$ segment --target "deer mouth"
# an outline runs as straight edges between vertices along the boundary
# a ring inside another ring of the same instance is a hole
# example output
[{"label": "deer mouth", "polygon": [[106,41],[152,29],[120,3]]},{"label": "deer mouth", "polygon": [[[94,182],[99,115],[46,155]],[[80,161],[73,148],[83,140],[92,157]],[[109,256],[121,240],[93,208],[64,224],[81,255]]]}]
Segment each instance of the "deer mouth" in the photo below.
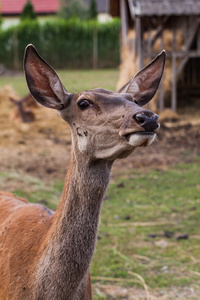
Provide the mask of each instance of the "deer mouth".
[{"label": "deer mouth", "polygon": [[155,132],[151,132],[144,131],[140,132],[135,132],[125,135],[125,137],[128,143],[129,144],[135,147],[147,146],[151,144],[155,140],[156,136],[156,134]]}]

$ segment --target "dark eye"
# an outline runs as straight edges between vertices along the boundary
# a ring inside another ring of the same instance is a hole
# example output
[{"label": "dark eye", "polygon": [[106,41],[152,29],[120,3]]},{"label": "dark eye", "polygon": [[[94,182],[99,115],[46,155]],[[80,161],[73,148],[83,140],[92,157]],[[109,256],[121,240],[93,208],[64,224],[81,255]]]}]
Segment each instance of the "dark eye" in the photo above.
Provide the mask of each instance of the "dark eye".
[{"label": "dark eye", "polygon": [[88,100],[84,99],[82,100],[81,100],[77,103],[79,108],[82,110],[84,110],[88,108],[91,104]]}]

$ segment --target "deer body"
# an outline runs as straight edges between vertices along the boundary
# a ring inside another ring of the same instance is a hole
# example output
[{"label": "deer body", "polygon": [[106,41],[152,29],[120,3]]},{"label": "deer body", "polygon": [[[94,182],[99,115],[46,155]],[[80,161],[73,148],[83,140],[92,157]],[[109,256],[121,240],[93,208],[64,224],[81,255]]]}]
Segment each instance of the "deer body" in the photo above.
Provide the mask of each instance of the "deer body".
[{"label": "deer body", "polygon": [[[64,189],[62,197],[58,208],[55,214],[41,205],[32,205],[19,199],[15,199],[13,195],[0,195],[2,200],[7,202],[7,206],[12,207],[12,210],[5,207],[5,211],[1,211],[6,217],[1,220],[3,233],[0,239],[5,255],[0,257],[0,265],[6,270],[6,274],[10,273],[11,278],[6,275],[0,283],[0,296],[2,288],[9,286],[10,280],[14,283],[10,286],[11,291],[5,290],[6,299],[91,299],[91,292],[86,289],[89,280],[89,266],[95,247],[99,216],[102,199],[109,180],[109,176],[110,166],[100,164],[99,168],[98,181],[94,175],[97,171],[97,167],[89,164],[85,167],[85,162],[79,166],[82,171],[70,167],[67,175],[71,179]],[[81,177],[85,178],[88,176],[89,190]],[[21,229],[16,233],[16,226]],[[13,292],[15,296],[13,298],[10,296]],[[79,292],[79,286],[83,289]],[[9,252],[13,255],[10,258]],[[24,217],[28,215],[28,219]],[[15,239],[16,243],[12,242]]]},{"label": "deer body", "polygon": [[10,98],[10,101],[15,105],[15,109],[11,111],[10,115],[10,119],[18,122],[22,122],[29,123],[34,121],[35,120],[35,116],[32,110],[32,108],[36,108],[38,107],[36,102],[30,94],[29,94],[25,96],[25,97],[18,101],[13,99],[14,98]]},{"label": "deer body", "polygon": [[26,49],[25,62],[25,70],[27,82],[31,93],[39,103],[51,108],[57,109],[61,117],[70,125],[72,136],[72,145],[71,158],[61,198],[57,209],[55,213],[41,205],[30,204],[25,200],[4,192],[0,192],[0,299],[53,300],[92,300],[89,268],[95,248],[101,204],[108,184],[112,165],[115,159],[127,157],[136,147],[149,145],[154,140],[159,127],[157,115],[140,107],[148,102],[154,95],[158,87],[163,70],[165,57],[164,53],[160,54],[151,64],[139,73],[117,93],[101,89],[95,89],[76,94],[69,94],[64,88],[57,74],[38,54],[32,44]]}]

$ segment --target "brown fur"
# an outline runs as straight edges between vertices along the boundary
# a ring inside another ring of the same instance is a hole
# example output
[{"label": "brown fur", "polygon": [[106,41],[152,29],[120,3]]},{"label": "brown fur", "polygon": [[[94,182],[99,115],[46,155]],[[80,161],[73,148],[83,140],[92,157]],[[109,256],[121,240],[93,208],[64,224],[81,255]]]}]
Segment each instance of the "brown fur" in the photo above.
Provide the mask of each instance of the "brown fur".
[{"label": "brown fur", "polygon": [[[158,87],[164,64],[164,53],[157,57],[155,61],[141,72],[117,93],[101,89],[95,89],[76,94],[67,93],[55,71],[40,57],[33,46],[28,46],[25,58],[25,70],[27,82],[30,90],[39,103],[51,108],[57,109],[61,117],[70,125],[72,134],[72,153],[63,191],[56,213],[39,204],[30,204],[25,200],[8,193],[0,192],[0,300],[50,300],[92,300],[89,268],[95,248],[101,205],[109,180],[111,168],[115,159],[125,157],[131,154],[136,147],[146,146],[154,140],[159,126],[156,115],[151,112],[140,107],[150,101]],[[86,110],[82,109],[79,104],[81,100],[89,104]]]},{"label": "brown fur", "polygon": [[10,100],[15,106],[15,108],[11,111],[10,115],[10,119],[15,121],[18,122],[22,122],[29,123],[34,121],[35,119],[35,115],[32,109],[35,108],[39,107],[33,97],[29,94],[22,98],[22,99],[17,101],[12,98],[10,98]]}]

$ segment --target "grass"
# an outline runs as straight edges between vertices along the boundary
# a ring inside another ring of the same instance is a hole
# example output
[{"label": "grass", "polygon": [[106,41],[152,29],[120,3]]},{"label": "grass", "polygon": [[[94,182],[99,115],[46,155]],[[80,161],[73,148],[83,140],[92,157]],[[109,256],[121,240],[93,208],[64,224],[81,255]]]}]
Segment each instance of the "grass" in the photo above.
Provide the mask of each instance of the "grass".
[{"label": "grass", "polygon": [[[119,179],[110,185],[107,195],[108,199],[104,204],[102,211],[101,224],[99,232],[100,239],[98,245],[92,265],[91,271],[93,276],[130,279],[130,272],[134,272],[141,275],[150,288],[160,288],[176,286],[189,286],[192,284],[198,284],[200,272],[199,232],[200,224],[200,181],[199,183],[200,165],[197,163],[185,165],[179,165],[167,171],[151,171],[147,175],[139,172],[133,176],[130,174],[124,178]],[[183,240],[177,240],[177,236],[188,233],[189,239]],[[163,232],[171,232],[173,238],[167,238],[163,236]],[[157,236],[156,238],[148,237],[153,234]]]},{"label": "grass", "polygon": [[[200,169],[199,158],[196,163],[175,166],[165,171],[159,171],[155,170],[145,173],[139,171],[134,174],[129,173],[120,178],[113,180],[108,189],[102,209],[97,248],[91,267],[92,282],[113,283],[112,279],[117,278],[122,286],[141,286],[141,282],[131,274],[136,273],[142,276],[147,285],[153,289],[158,288],[185,287],[193,285],[198,285],[200,272],[199,230],[200,226],[200,184],[199,179]],[[14,194],[28,198],[32,203],[40,199],[46,200],[50,208],[55,208],[56,200],[61,196],[62,182],[53,182],[45,185],[33,177],[27,177],[23,189],[13,189]],[[7,173],[1,173],[0,176],[16,180],[18,176]],[[177,240],[177,236],[188,233],[189,238]],[[164,232],[171,232],[172,237],[168,238],[164,236]],[[96,294],[93,299],[108,299]],[[154,239],[149,236],[153,234],[157,235]]]},{"label": "grass", "polygon": [[[116,69],[108,69],[104,70],[103,69],[99,70],[63,70],[57,71],[67,91],[72,92],[78,92],[89,89],[101,87],[111,90],[116,91],[116,85],[118,78],[120,72]],[[25,79],[23,73],[16,76],[10,76],[0,77],[0,87],[10,84],[19,94],[20,96],[24,96],[28,91]]]},{"label": "grass", "polygon": [[[152,171],[148,174],[144,174],[139,172],[133,176],[131,174],[125,178],[121,178],[110,185],[107,195],[108,199],[104,204],[102,211],[101,224],[99,232],[100,238],[91,270],[93,276],[99,276],[130,279],[129,271],[135,272],[141,275],[149,286],[153,288],[160,287],[160,288],[181,285],[188,285],[199,282],[198,276],[194,275],[193,271],[200,272],[199,234],[200,222],[200,185],[199,181],[200,167],[198,163],[184,165],[179,165],[170,170],[164,171]],[[189,234],[189,239],[183,240],[177,240],[177,236],[185,233]],[[171,232],[172,238],[163,237],[163,232]],[[157,235],[156,238],[148,237],[153,234]]]},{"label": "grass", "polygon": [[39,179],[35,177],[26,175],[25,177],[20,174],[12,172],[0,172],[0,186],[4,187],[10,185],[11,188],[8,190],[17,196],[25,198],[29,200],[29,202],[36,203],[36,202],[43,203],[55,211],[62,191],[63,183],[58,182],[56,181],[49,184],[45,184]]}]

